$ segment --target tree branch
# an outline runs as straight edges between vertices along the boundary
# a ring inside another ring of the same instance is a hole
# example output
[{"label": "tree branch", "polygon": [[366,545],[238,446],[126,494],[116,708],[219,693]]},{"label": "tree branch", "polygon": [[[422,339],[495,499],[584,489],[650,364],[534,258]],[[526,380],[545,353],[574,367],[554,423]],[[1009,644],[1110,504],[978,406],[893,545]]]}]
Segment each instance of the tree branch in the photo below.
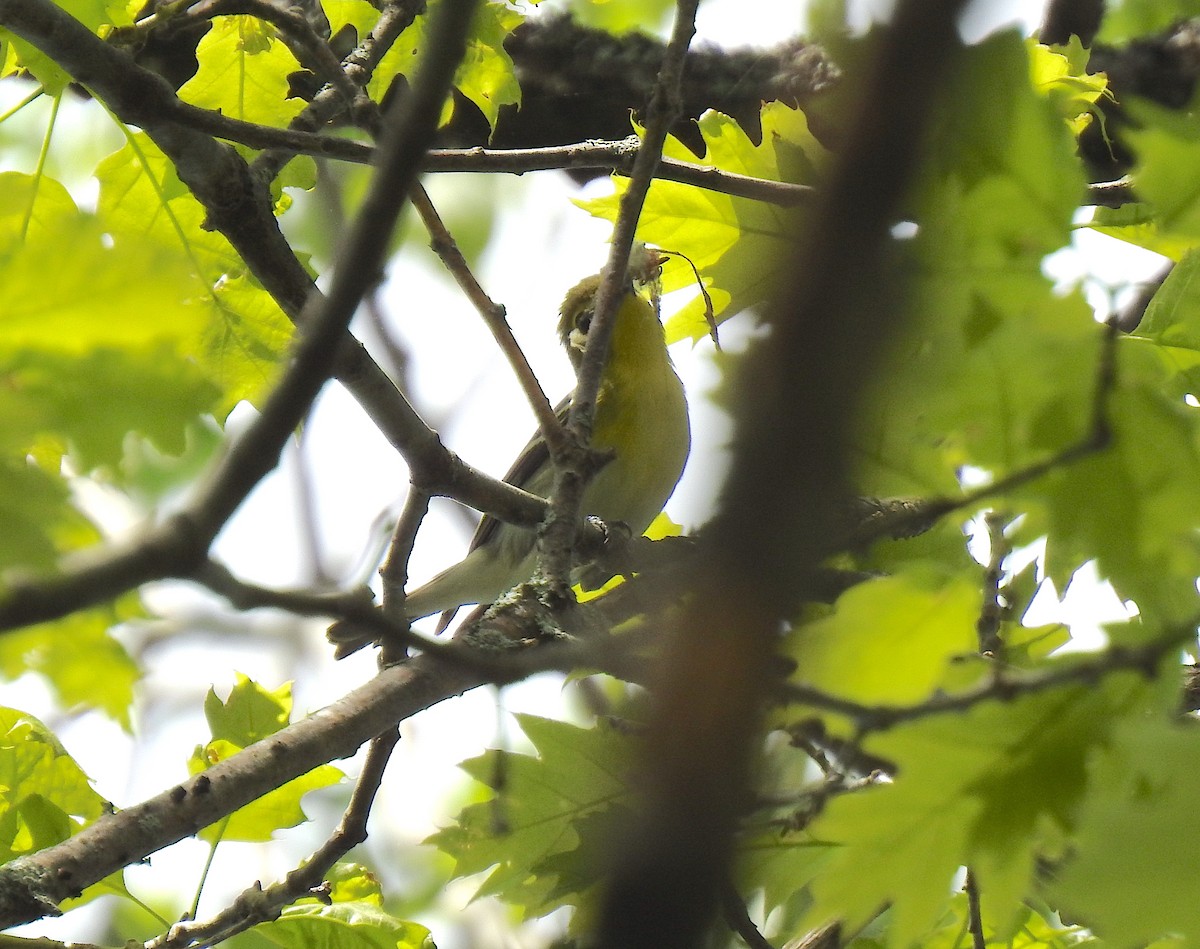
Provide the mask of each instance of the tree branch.
[{"label": "tree branch", "polygon": [[766,939],[750,917],[744,901],[731,881],[727,881],[722,893],[722,908],[725,921],[731,930],[737,934],[750,949],[774,949],[770,941]]},{"label": "tree branch", "polygon": [[973,949],[986,949],[987,941],[983,928],[983,921],[981,908],[980,893],[977,881],[972,870],[968,867],[964,887],[968,900],[968,929],[971,935]]}]

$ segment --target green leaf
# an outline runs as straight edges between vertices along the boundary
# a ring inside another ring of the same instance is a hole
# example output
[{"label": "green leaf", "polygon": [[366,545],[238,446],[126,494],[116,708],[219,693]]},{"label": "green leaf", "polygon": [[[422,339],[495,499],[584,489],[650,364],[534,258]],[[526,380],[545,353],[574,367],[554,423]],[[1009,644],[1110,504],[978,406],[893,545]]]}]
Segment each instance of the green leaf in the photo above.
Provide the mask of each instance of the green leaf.
[{"label": "green leaf", "polygon": [[1059,848],[1063,834],[1074,827],[1079,805],[1089,790],[1086,769],[1092,753],[1106,743],[1120,719],[1145,706],[1151,690],[1134,674],[1111,675],[1096,684],[1025,695],[1011,702],[985,702],[962,714],[924,718],[867,739],[865,751],[895,765],[894,782],[835,797],[808,830],[811,839],[831,846],[823,872],[812,883],[814,903],[807,920],[814,925],[841,917],[850,929],[871,918],[886,903],[892,906],[890,945],[908,946],[918,942],[945,910],[953,877],[961,866],[969,865],[1009,931],[1032,876],[1036,857],[1044,848]]},{"label": "green leaf", "polygon": [[[125,430],[132,427],[157,439],[163,447],[182,446],[182,425],[210,407],[215,393],[183,357],[200,340],[206,315],[179,294],[179,286],[190,281],[187,266],[168,250],[135,234],[117,244],[96,217],[80,213],[61,185],[49,179],[7,173],[0,182],[0,300],[6,316],[0,328],[0,369],[8,382],[0,403],[11,445],[27,449],[34,435],[57,434],[83,448],[84,466],[118,460]],[[71,248],[70,267],[61,266],[63,248]],[[156,412],[146,413],[146,404],[155,404]],[[143,417],[131,426],[131,414]]]},{"label": "green leaf", "polygon": [[248,275],[221,279],[215,288],[214,297],[217,313],[206,336],[203,350],[205,362],[224,391],[221,410],[224,414],[242,399],[256,402],[270,389],[290,348],[294,328],[273,297]]},{"label": "green leaf", "polygon": [[[188,763],[189,773],[197,774],[230,757],[257,741],[276,733],[288,724],[292,707],[290,683],[271,693],[240,673],[228,699],[223,703],[212,690],[206,699],[205,710],[214,738],[204,747],[197,746]],[[345,776],[342,771],[330,765],[321,765],[271,791],[200,833],[201,838],[211,842],[222,840],[269,841],[276,830],[296,826],[308,819],[300,805],[301,798],[311,791],[337,783]]]},{"label": "green leaf", "polygon": [[[940,265],[913,301],[917,311],[896,346],[890,371],[877,378],[870,402],[860,422],[855,444],[864,489],[875,495],[957,494],[959,470],[968,464],[1002,475],[1040,461],[1082,439],[1089,428],[1101,332],[1081,296],[1053,299],[1048,284],[1032,268],[1024,279],[1010,273],[1014,285],[990,295],[965,275],[956,283],[952,263]],[[992,304],[1020,307],[1018,312],[998,311]],[[1024,266],[1037,267],[1037,255]]]},{"label": "green leaf", "polygon": [[505,39],[524,19],[523,15],[505,3],[488,2],[480,5],[472,26],[465,56],[456,73],[454,83],[463,95],[478,107],[487,119],[490,128],[494,130],[501,107],[508,105],[520,105],[521,91],[515,75],[513,62],[503,45]]},{"label": "green leaf", "polygon": [[749,834],[740,842],[737,853],[737,877],[740,891],[751,892],[762,889],[767,913],[785,905],[799,893],[810,887],[823,871],[830,855],[838,846],[813,839],[807,834],[772,827],[765,830]]},{"label": "green leaf", "polygon": [[353,26],[360,40],[372,30],[379,17],[379,11],[366,0],[325,0],[322,4],[331,25],[331,33],[335,35],[345,26]]},{"label": "green leaf", "polygon": [[[1080,945],[1087,934],[1081,927],[1067,926],[1047,918],[1028,907],[1018,909],[1015,919],[1007,919],[998,925],[997,921],[989,918],[989,896],[986,892],[981,895],[981,910],[983,934],[987,945],[1005,949],[1071,949]],[[936,929],[921,940],[922,949],[964,949],[968,944],[969,909],[967,894],[960,892],[951,899],[948,909]]]},{"label": "green leaf", "polygon": [[279,920],[256,927],[254,933],[285,949],[399,949],[434,949],[430,931],[416,923],[395,918],[370,902],[342,902],[327,906],[307,902],[285,908]]},{"label": "green leaf", "polygon": [[1080,134],[1095,114],[1098,101],[1107,94],[1108,78],[1104,73],[1091,73],[1087,71],[1089,51],[1084,48],[1077,36],[1072,35],[1067,46],[1053,47],[1042,45],[1031,39],[1026,41],[1029,51],[1031,80],[1036,91],[1049,98],[1075,135]]},{"label": "green leaf", "polygon": [[6,452],[0,455],[0,521],[5,525],[0,534],[0,588],[4,569],[16,566],[26,570],[40,571],[56,566],[59,550],[76,548],[98,539],[98,534],[84,517],[70,506],[67,484],[58,472],[51,473],[31,461]]},{"label": "green leaf", "polygon": [[52,251],[56,248],[54,236],[76,225],[80,218],[80,213],[74,201],[61,183],[45,175],[35,176],[10,171],[0,173],[0,260],[19,251],[22,245],[31,239],[35,241],[39,251]]},{"label": "green leaf", "polygon": [[223,702],[211,688],[205,700],[205,715],[214,739],[224,740],[243,748],[276,733],[288,724],[292,710],[291,683],[286,683],[274,691],[267,690],[242,674],[238,674],[228,699]]},{"label": "green leaf", "polygon": [[1152,344],[1149,348],[1161,361],[1165,383],[1180,399],[1200,391],[1200,249],[1187,251],[1178,261],[1151,301],[1141,321],[1131,337]]},{"label": "green leaf", "polygon": [[1013,538],[1019,545],[1047,535],[1046,571],[1061,587],[1086,560],[1096,559],[1100,574],[1112,583],[1119,597],[1136,601],[1144,614],[1153,617],[1151,628],[1189,618],[1195,613],[1195,577],[1200,571],[1200,551],[1195,532],[1200,523],[1200,413],[1181,399],[1173,398],[1163,383],[1164,365],[1152,345],[1131,338],[1119,351],[1119,386],[1110,400],[1107,413],[1113,436],[1107,448],[1058,468],[1018,491],[1026,513]]},{"label": "green leaf", "polygon": [[[502,1],[489,0],[478,7],[468,39],[466,54],[455,75],[454,86],[479,108],[493,129],[501,106],[520,104],[520,88],[515,76],[513,63],[502,42],[525,17]],[[429,0],[424,13],[402,34],[378,65],[367,88],[370,95],[378,101],[398,74],[412,78],[425,48],[427,23],[441,0]]]},{"label": "green leaf", "polygon": [[0,417],[21,418],[20,427],[28,429],[30,445],[36,435],[59,438],[69,450],[77,471],[86,472],[102,467],[120,481],[128,438],[134,433],[144,436],[165,453],[178,454],[184,450],[187,430],[214,407],[219,391],[191,360],[184,358],[169,344],[151,344],[144,347],[101,348],[79,355],[27,351],[14,355],[7,368],[6,380],[13,390],[0,398]]},{"label": "green leaf", "polygon": [[149,239],[185,260],[191,272],[189,281],[180,287],[181,295],[202,300],[210,294],[213,285],[223,274],[244,274],[246,267],[227,240],[219,233],[204,228],[205,211],[179,178],[172,163],[144,133],[128,134],[126,145],[100,162],[95,172],[100,186],[97,215],[116,246],[127,240]]},{"label": "green leaf", "polygon": [[968,49],[954,100],[941,110],[926,153],[926,172],[911,205],[915,236],[896,241],[895,279],[908,281],[911,302],[900,337],[893,343],[887,372],[880,374],[867,398],[855,441],[863,489],[875,495],[956,494],[960,469],[967,464],[1001,475],[1041,460],[1080,439],[1088,429],[1099,337],[1091,310],[1079,293],[1062,300],[1041,270],[1045,257],[1070,242],[1073,215],[1084,187],[1071,135],[1050,104],[1031,87],[1027,52],[1020,38],[1004,33]]},{"label": "green leaf", "polygon": [[127,440],[121,480],[123,488],[135,501],[148,508],[159,502],[165,495],[190,483],[206,471],[224,442],[220,429],[212,418],[187,427],[184,433],[184,448],[178,455],[165,455],[144,438],[132,437]]},{"label": "green leaf", "polygon": [[1150,303],[1134,335],[1150,340],[1164,347],[1200,352],[1200,250],[1193,250],[1184,255],[1174,267]]},{"label": "green leaf", "polygon": [[571,3],[570,15],[576,22],[620,36],[633,32],[653,33],[661,27],[667,15],[674,7],[670,0],[604,0],[600,2],[588,2]]},{"label": "green leaf", "polygon": [[1133,38],[1144,37],[1167,28],[1177,22],[1200,15],[1200,0],[1121,0],[1107,5],[1098,39],[1106,43],[1123,43]]},{"label": "green leaf", "polygon": [[[61,842],[106,813],[112,807],[92,787],[89,779],[65,750],[55,735],[33,716],[11,708],[0,708],[0,864]],[[85,891],[74,903],[79,904],[104,893],[125,893],[119,872]]]},{"label": "green leaf", "polygon": [[[12,44],[16,64],[27,68],[49,95],[59,95],[72,80],[69,74],[49,56],[38,48],[6,30],[0,29],[0,36]],[[58,5],[94,33],[101,33],[104,27],[127,25],[133,21],[125,3],[115,0],[62,0]]]},{"label": "green leaf", "polygon": [[334,903],[357,902],[380,906],[383,901],[382,889],[378,878],[366,867],[358,863],[338,862],[326,875],[326,881],[330,886],[329,897]]},{"label": "green leaf", "polygon": [[1159,226],[1149,205],[1138,203],[1130,203],[1119,208],[1095,207],[1091,220],[1086,226],[1102,234],[1175,260],[1180,260],[1195,243],[1192,239],[1174,233]]},{"label": "green leaf", "polygon": [[1070,847],[1070,855],[1054,875],[1051,890],[1063,909],[1113,946],[1144,944],[1158,936],[1173,934],[1192,946],[1200,937],[1200,854],[1186,843],[1200,787],[1200,736],[1191,728],[1159,715],[1131,718],[1120,724],[1106,747],[1096,749],[1089,766],[1089,793]]},{"label": "green leaf", "polygon": [[[1072,216],[1082,197],[1084,183],[1072,135],[1051,102],[1035,84],[1031,71],[1043,77],[1031,57],[1041,55],[1015,31],[999,33],[965,50],[965,61],[956,76],[955,95],[936,114],[936,123],[925,152],[932,173],[925,176],[931,183],[952,176],[962,180],[968,190],[996,176],[1011,183],[1020,204],[1000,220],[1002,224],[1018,215],[1026,217],[1033,229],[1026,237],[1031,242],[1051,241],[1053,249],[1065,243]],[[979,111],[987,103],[989,115]]]},{"label": "green leaf", "polygon": [[[767,298],[777,282],[785,261],[795,257],[793,216],[778,206],[657,179],[653,181],[637,230],[637,240],[686,255],[695,264],[711,297],[718,323]],[[762,144],[755,146],[735,120],[717,112],[707,111],[697,122],[707,150],[702,164],[729,172],[776,181],[815,183],[818,167],[824,163],[824,151],[810,133],[803,113],[773,102],[762,109]],[[701,298],[697,298],[666,320],[668,343],[686,338],[701,339],[710,332]],[[617,176],[615,195],[576,203],[596,216],[614,221],[626,180]],[[675,261],[664,268],[663,289],[669,291],[695,285],[689,266]],[[665,156],[691,162],[697,159],[686,146],[672,138],[664,149]]]},{"label": "green leaf", "polygon": [[924,700],[943,683],[951,664],[978,649],[974,626],[982,605],[978,583],[962,577],[937,576],[930,571],[913,571],[905,575],[888,577],[859,584],[843,593],[831,615],[800,626],[785,639],[782,651],[796,660],[800,676],[809,684],[854,701],[903,704]]},{"label": "green leaf", "polygon": [[[0,330],[0,358],[26,348],[80,355],[97,347],[141,346],[166,340],[180,343],[197,337],[205,319],[203,312],[181,296],[179,288],[189,282],[189,272],[175,254],[149,241],[129,240],[110,246],[101,222],[80,214],[73,221],[58,220],[56,228],[36,233],[25,246],[0,261],[0,305],[6,317]],[[66,247],[70,247],[70,266],[63,266],[60,257]]]},{"label": "green leaf", "polygon": [[[5,811],[19,803],[22,797],[36,794],[53,803],[65,814],[78,820],[93,820],[105,813],[109,805],[92,787],[89,779],[70,756],[54,734],[33,716],[11,708],[0,708],[0,781],[0,796]],[[18,852],[28,852],[46,846],[46,842],[32,841],[28,848]],[[5,845],[11,847],[13,838],[5,838]],[[10,849],[4,859],[10,859],[14,852]]]},{"label": "green leaf", "polygon": [[194,105],[220,112],[231,117],[254,123],[284,127],[306,106],[302,100],[288,98],[288,75],[300,69],[300,65],[287,47],[278,37],[274,27],[252,16],[237,15],[213,17],[211,28],[200,41],[196,53],[200,69],[178,91],[180,98]]},{"label": "green leaf", "polygon": [[60,620],[5,633],[0,639],[0,674],[10,680],[30,671],[44,677],[65,709],[93,708],[101,710],[128,731],[131,727],[130,713],[134,697],[133,690],[141,675],[140,669],[121,644],[111,637],[110,629],[121,618],[112,608],[75,612]]},{"label": "green leaf", "polygon": [[1138,195],[1151,206],[1160,230],[1194,243],[1200,240],[1200,184],[1186,170],[1200,160],[1200,118],[1190,113],[1183,113],[1142,101],[1126,103],[1132,118],[1143,127],[1128,131],[1131,148],[1139,159],[1134,173]]},{"label": "green leaf", "polygon": [[[466,807],[451,825],[427,839],[455,860],[454,876],[465,876],[495,867],[476,895],[497,895],[535,915],[549,911],[568,898],[577,903],[575,887],[595,880],[593,858],[605,841],[611,841],[606,811],[627,805],[628,790],[623,779],[630,751],[630,738],[605,725],[589,729],[523,714],[517,720],[538,751],[538,757],[490,752],[461,765],[476,780],[495,789],[498,777],[503,774],[503,790],[498,797]],[[600,834],[589,836],[581,851],[581,835],[600,828]]]},{"label": "green leaf", "polygon": [[150,243],[172,256],[190,272],[176,284],[176,299],[194,307],[204,320],[202,336],[191,354],[223,391],[218,410],[221,417],[241,399],[257,400],[275,377],[293,331],[290,323],[274,301],[247,273],[247,267],[222,235],[204,228],[205,212],[179,179],[168,159],[144,135],[132,135],[127,146],[104,160],[96,170],[100,185],[98,216],[117,247],[126,241]]}]

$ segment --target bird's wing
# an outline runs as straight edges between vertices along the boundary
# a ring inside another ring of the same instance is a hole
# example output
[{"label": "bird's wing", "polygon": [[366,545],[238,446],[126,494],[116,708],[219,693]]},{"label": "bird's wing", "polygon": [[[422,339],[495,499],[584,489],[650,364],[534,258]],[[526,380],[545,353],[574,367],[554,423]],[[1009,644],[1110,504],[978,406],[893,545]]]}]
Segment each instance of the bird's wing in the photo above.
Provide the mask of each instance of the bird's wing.
[{"label": "bird's wing", "polygon": [[[539,430],[534,434],[519,455],[502,480],[517,487],[528,490],[530,482],[536,474],[546,470],[550,463],[548,447]],[[473,551],[487,542],[500,527],[501,521],[490,515],[483,515],[470,541],[468,550]],[[451,623],[459,609],[455,608],[441,613],[435,634],[441,634]],[[561,424],[565,424],[570,404],[570,396],[565,396],[555,408],[555,414]],[[533,493],[539,493],[545,489],[539,484]]]},{"label": "bird's wing", "polygon": [[[535,474],[546,469],[550,462],[548,447],[540,432],[536,432],[519,455],[502,480],[522,489],[529,490],[529,483]],[[482,545],[493,535],[500,525],[500,521],[490,515],[484,515],[478,525],[469,545],[469,550],[473,550]],[[554,410],[560,424],[565,424],[570,404],[570,396],[565,396]]]}]

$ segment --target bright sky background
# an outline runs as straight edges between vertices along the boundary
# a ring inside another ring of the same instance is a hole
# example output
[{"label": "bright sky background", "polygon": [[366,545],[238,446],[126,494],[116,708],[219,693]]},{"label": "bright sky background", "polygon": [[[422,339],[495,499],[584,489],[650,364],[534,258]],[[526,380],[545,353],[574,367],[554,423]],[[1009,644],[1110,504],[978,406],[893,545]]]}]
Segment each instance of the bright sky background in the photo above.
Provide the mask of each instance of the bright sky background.
[{"label": "bright sky background", "polygon": [[[5,701],[47,718],[105,795],[124,805],[156,793],[185,775],[185,755],[208,736],[201,710],[202,695],[183,688],[211,680],[224,695],[231,666],[272,687],[294,677],[299,715],[334,700],[374,674],[374,660],[368,651],[341,663],[330,662],[320,622],[281,624],[278,615],[253,614],[230,625],[229,615],[201,597],[164,584],[149,597],[151,603],[179,611],[213,634],[150,646],[146,714],[134,742],[95,715],[63,720],[41,682],[30,677],[7,689]],[[469,462],[499,476],[535,427],[531,415],[482,324],[427,250],[416,246],[393,260],[385,306],[395,339],[418,355],[412,368],[413,402]],[[430,181],[431,194],[452,227],[456,213],[468,213],[483,187],[503,194],[498,229],[475,268],[489,294],[508,307],[511,322],[552,401],[568,390],[574,380],[551,332],[563,291],[604,262],[609,227],[570,204],[581,193],[560,174],[542,173],[501,180],[446,176]],[[316,519],[326,568],[342,582],[353,575],[372,523],[402,500],[407,476],[396,456],[341,387],[330,386],[321,398],[306,437],[305,455],[317,475]],[[372,828],[378,834],[418,840],[453,813],[462,778],[454,765],[495,742],[498,716],[495,693],[482,689],[407,721]],[[258,489],[219,540],[215,553],[244,578],[270,585],[294,584],[306,574],[305,542],[298,530],[298,462],[295,453]],[[693,348],[683,343],[672,351],[693,406],[694,447],[687,473],[667,511],[687,526],[703,521],[720,478],[727,424],[703,399],[717,380],[707,341]],[[774,43],[800,27],[796,5],[770,0],[710,0],[701,6],[698,37],[728,46]],[[305,831],[305,844],[278,849],[223,845],[201,913],[213,911],[257,874],[274,878],[320,839]],[[417,582],[460,558],[472,528],[467,520],[442,503],[425,523],[411,567]],[[187,842],[128,872],[134,888],[194,878],[205,852],[196,842]],[[963,25],[969,39],[1017,18],[1031,29],[1043,5],[1033,0],[976,3]],[[504,711],[562,712],[558,679],[548,675],[505,691]],[[78,939],[89,937],[87,921],[74,916],[52,925],[38,923],[36,933]],[[1078,253],[1055,259],[1051,271],[1058,279],[1077,279],[1085,270]],[[1126,265],[1133,280],[1145,275],[1147,260],[1126,255],[1103,270],[1115,283],[1124,277],[1112,268]],[[1107,616],[1120,607],[1092,588],[1075,605]],[[129,528],[128,513],[108,498],[98,505],[115,531]],[[860,26],[885,3],[856,2],[851,11]],[[97,157],[116,147],[109,132],[96,127]],[[148,744],[142,735],[169,715],[174,725]],[[725,346],[736,345],[737,321],[721,333]],[[522,747],[514,726],[506,726],[513,747]],[[36,143],[40,128],[33,115],[28,133]],[[420,291],[418,312],[402,305]],[[609,186],[600,180],[582,194],[599,193]],[[329,818],[327,807],[309,808]]]}]

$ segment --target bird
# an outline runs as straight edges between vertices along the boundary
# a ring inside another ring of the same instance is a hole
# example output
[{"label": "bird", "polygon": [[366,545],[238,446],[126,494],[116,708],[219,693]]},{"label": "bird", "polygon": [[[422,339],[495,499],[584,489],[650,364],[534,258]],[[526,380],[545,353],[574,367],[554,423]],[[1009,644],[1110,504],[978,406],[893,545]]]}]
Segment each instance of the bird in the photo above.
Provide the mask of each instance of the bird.
[{"label": "bird", "polygon": [[[590,445],[605,461],[584,490],[580,514],[626,525],[636,536],[642,534],[665,505],[681,477],[690,449],[690,423],[685,391],[670,358],[656,307],[637,292],[627,277],[615,317],[597,396]],[[466,557],[405,596],[404,611],[410,621],[443,612],[442,631],[449,622],[446,614],[464,605],[491,603],[535,573],[537,556],[535,531],[501,522],[488,514],[479,522]],[[587,276],[568,291],[559,310],[558,335],[576,371],[582,363],[602,275]],[[548,447],[539,433],[534,435],[502,480],[544,498],[551,493],[555,476]],[[367,644],[376,634],[337,622],[328,631],[340,659]],[[567,396],[555,410],[564,422],[571,402]]]}]

